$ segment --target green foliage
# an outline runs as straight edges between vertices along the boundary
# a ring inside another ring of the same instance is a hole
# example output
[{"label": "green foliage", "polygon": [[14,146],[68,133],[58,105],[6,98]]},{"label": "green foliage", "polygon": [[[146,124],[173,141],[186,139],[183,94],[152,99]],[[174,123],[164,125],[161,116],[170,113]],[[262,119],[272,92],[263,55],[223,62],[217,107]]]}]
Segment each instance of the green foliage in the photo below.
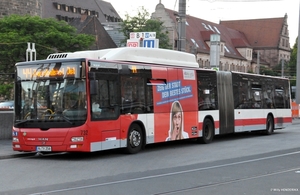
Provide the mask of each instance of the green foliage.
[{"label": "green foliage", "polygon": [[13,84],[11,83],[7,84],[0,84],[0,93],[2,97],[3,95],[4,99],[8,100],[12,100],[13,98],[13,92],[12,94],[13,88]]},{"label": "green foliage", "polygon": [[272,70],[267,67],[263,66],[260,66],[260,74],[265,75],[275,76],[279,76],[276,71],[273,70],[275,69]]},{"label": "green foliage", "polygon": [[[271,68],[263,66],[260,66],[260,74],[274,76],[280,76],[278,77],[282,76],[282,64],[281,62],[275,66]],[[284,66],[283,75],[286,77],[291,77],[290,72],[291,72],[289,67],[288,64],[289,64],[288,62],[284,62]]]},{"label": "green foliage", "polygon": [[121,30],[126,38],[129,38],[129,33],[132,32],[143,32],[143,28],[145,27],[147,19],[148,21],[149,19],[149,12],[147,12],[143,6],[141,9],[143,10],[138,9],[138,15],[132,17],[127,14],[125,16],[126,19],[121,23]]},{"label": "green foliage", "polygon": [[296,77],[292,77],[290,80],[290,86],[296,86]]},{"label": "green foliage", "polygon": [[168,33],[163,26],[163,22],[162,22],[158,20],[150,19],[150,15],[148,11],[143,7],[140,9],[142,10],[138,9],[138,12],[137,16],[132,17],[127,14],[126,13],[126,18],[121,24],[121,30],[120,30],[124,35],[126,38],[121,42],[125,43],[129,37],[130,32],[156,32],[156,38],[159,39],[159,46],[160,48],[171,49],[171,45],[169,43]]},{"label": "green foliage", "polygon": [[[50,53],[61,52],[69,52],[87,49],[95,42],[95,37],[90,35],[78,34],[76,28],[69,25],[64,21],[58,21],[52,18],[43,19],[37,16],[27,16],[11,15],[0,19],[0,73],[14,73],[14,66],[16,62],[22,61],[26,61],[26,56],[27,42],[35,43],[36,55],[37,59],[45,59]],[[9,80],[0,79],[0,84],[3,86],[13,81]],[[0,91],[0,96],[5,94],[4,92]]]},{"label": "green foliage", "polygon": [[0,19],[0,72],[13,72],[15,62],[26,60],[26,56],[27,42],[31,42],[36,44],[35,50],[36,48],[37,59],[45,59],[50,53],[59,52],[76,51],[86,49],[96,40],[92,35],[76,34],[77,30],[63,21],[58,21],[52,18],[42,19],[37,16],[27,16],[11,15]]},{"label": "green foliage", "polygon": [[296,86],[297,72],[297,51],[298,47],[297,49],[298,43],[298,38],[297,36],[296,41],[292,49],[291,50],[291,55],[290,60],[288,64],[288,68],[290,73],[291,78],[290,79],[290,85],[292,86]]},{"label": "green foliage", "polygon": [[291,50],[291,55],[290,60],[288,64],[289,71],[291,76],[296,76],[297,68],[296,69],[297,65],[297,48],[298,38],[297,38],[295,43],[292,49]]},{"label": "green foliage", "polygon": [[146,32],[156,32],[156,38],[159,39],[159,47],[161,48],[168,49],[172,49],[172,47],[169,43],[168,31],[164,31],[163,22],[156,20],[149,19],[151,20],[147,20],[145,28],[143,30]]}]

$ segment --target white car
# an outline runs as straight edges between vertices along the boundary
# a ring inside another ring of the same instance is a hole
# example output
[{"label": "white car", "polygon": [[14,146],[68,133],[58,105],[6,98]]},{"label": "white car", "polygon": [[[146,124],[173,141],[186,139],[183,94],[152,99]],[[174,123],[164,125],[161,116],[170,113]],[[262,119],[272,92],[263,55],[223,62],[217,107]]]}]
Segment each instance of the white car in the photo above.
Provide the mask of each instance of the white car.
[{"label": "white car", "polygon": [[14,108],[14,101],[6,101],[4,102],[0,102],[0,110],[5,110],[3,109],[8,110],[13,110]]}]

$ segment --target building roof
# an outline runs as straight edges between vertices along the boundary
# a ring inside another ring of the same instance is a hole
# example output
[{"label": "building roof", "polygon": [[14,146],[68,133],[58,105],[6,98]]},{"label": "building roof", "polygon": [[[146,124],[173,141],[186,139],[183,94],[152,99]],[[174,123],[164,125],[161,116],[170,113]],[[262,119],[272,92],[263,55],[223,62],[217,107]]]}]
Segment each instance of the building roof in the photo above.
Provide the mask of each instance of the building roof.
[{"label": "building roof", "polygon": [[126,42],[123,41],[127,39],[126,37],[121,31],[121,22],[109,22],[107,23],[101,23],[107,32],[111,37],[114,41],[117,46],[118,47],[122,47],[126,46]]},{"label": "building roof", "polygon": [[[194,44],[197,48],[197,52],[204,53],[210,53],[210,48],[207,44],[210,40],[210,34],[220,34],[221,42],[225,42],[225,56],[227,57],[241,59],[245,59],[236,49],[240,47],[244,47],[252,48],[247,39],[245,34],[232,28],[227,27],[223,25],[218,24],[198,18],[188,15],[186,17],[186,39],[190,45]],[[178,16],[178,12],[165,8],[166,11],[175,24],[177,23],[176,17]]]},{"label": "building roof", "polygon": [[[112,5],[108,2],[100,0],[50,0],[46,0],[44,1],[43,2],[43,10],[42,17],[45,18],[56,18],[60,17],[62,18],[66,18],[65,20],[70,21],[66,19],[68,18],[71,19],[73,18],[80,17],[81,13],[81,11],[90,11],[92,16],[93,15],[97,15],[97,16],[101,23],[104,22],[117,22],[121,21],[121,18],[116,11]],[[58,6],[59,4],[59,8],[58,10]],[[65,8],[68,7],[68,9]]]},{"label": "building roof", "polygon": [[82,15],[82,17],[78,18],[74,18],[70,23],[70,25],[74,26],[78,31],[76,32],[86,34],[93,35],[97,38],[95,44],[89,49],[93,49],[97,50],[100,49],[115,48],[117,47],[115,43],[107,32],[101,24],[99,20],[98,20],[96,16],[92,16]]},{"label": "building roof", "polygon": [[242,20],[220,21],[220,24],[229,28],[235,29],[239,31],[244,33],[252,47],[255,48],[261,48],[259,47],[268,48],[277,48],[279,44],[280,40],[281,31],[285,21],[284,17],[280,18],[260,19]]}]

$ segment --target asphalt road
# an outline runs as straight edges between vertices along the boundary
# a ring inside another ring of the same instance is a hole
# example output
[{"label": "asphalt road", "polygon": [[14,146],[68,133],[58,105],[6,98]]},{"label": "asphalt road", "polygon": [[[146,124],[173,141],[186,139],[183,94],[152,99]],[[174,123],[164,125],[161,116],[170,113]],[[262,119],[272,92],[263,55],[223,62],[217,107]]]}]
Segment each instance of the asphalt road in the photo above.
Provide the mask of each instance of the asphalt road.
[{"label": "asphalt road", "polygon": [[184,141],[176,143],[170,143],[151,145],[139,154],[133,155],[125,155],[119,150],[100,152],[89,154],[65,154],[45,156],[34,156],[0,160],[0,194],[14,195],[23,194],[53,194],[57,195],[66,194],[74,195],[91,194],[135,195],[146,194],[199,194],[204,195],[209,194],[222,195],[227,194],[234,195],[247,194],[251,195],[272,194],[300,194],[300,165],[299,161],[300,153],[300,124],[298,123],[284,130],[276,131],[272,136],[265,136],[258,134],[246,133],[216,137],[212,144],[204,145],[199,145],[191,141]]}]

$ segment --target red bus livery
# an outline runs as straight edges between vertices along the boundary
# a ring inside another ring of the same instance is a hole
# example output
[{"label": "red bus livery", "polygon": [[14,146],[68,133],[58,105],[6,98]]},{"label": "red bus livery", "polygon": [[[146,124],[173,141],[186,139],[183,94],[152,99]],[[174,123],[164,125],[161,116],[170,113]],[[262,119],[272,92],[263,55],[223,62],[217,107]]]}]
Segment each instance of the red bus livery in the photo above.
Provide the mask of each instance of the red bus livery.
[{"label": "red bus livery", "polygon": [[45,60],[16,63],[15,100],[13,135],[13,150],[17,151],[56,152],[88,152],[99,151],[117,148],[124,148],[129,153],[137,153],[147,144],[183,139],[196,139],[204,143],[210,143],[215,135],[249,131],[261,131],[269,135],[276,129],[281,129],[292,123],[289,81],[283,78],[235,72],[210,70],[199,68],[194,55],[182,52],[153,48],[116,48],[103,50],[52,54]]}]

